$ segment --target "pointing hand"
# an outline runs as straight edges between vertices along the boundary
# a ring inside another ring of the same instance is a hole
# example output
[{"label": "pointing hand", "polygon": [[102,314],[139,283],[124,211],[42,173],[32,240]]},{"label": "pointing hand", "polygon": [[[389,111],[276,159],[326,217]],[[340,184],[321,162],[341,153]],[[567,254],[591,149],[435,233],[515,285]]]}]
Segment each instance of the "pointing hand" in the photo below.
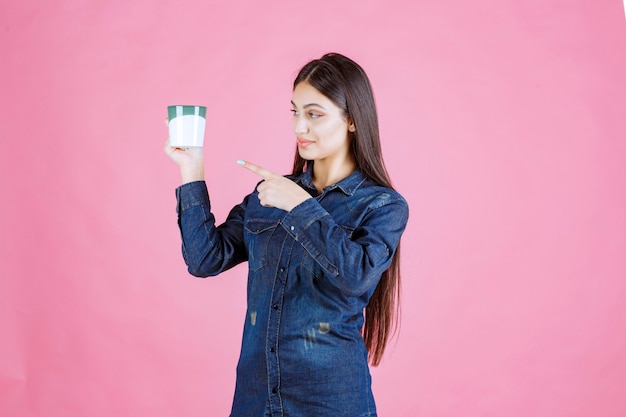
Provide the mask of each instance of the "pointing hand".
[{"label": "pointing hand", "polygon": [[262,206],[279,208],[289,212],[295,207],[312,196],[294,182],[283,176],[272,172],[264,168],[249,162],[248,161],[236,161],[245,168],[260,176],[264,180],[257,186],[258,197]]}]

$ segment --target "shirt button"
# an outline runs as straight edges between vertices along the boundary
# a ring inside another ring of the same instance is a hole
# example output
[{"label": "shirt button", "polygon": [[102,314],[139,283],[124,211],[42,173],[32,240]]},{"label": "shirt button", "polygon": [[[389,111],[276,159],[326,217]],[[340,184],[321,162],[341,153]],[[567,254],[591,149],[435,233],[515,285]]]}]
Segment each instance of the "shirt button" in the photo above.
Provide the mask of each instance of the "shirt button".
[{"label": "shirt button", "polygon": [[279,391],[277,389],[275,386],[272,390],[272,393],[275,394]]},{"label": "shirt button", "polygon": [[292,231],[294,231],[295,227],[293,226],[291,226],[290,229]]},{"label": "shirt button", "polygon": [[279,272],[282,272],[280,273],[285,272],[285,268],[283,267],[282,266],[279,270]]},{"label": "shirt button", "polygon": [[273,307],[274,310],[278,310],[279,307],[278,304],[274,304]]},{"label": "shirt button", "polygon": [[273,346],[271,349],[270,347],[270,352],[273,353],[275,352],[275,348]]}]

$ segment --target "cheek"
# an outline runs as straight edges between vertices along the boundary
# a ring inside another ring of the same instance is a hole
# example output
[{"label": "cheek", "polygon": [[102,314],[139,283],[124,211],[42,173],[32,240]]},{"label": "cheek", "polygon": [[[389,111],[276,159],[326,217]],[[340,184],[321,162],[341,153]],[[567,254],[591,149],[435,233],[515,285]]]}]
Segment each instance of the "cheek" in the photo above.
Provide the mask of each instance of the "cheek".
[{"label": "cheek", "polygon": [[327,138],[337,144],[341,144],[348,141],[348,135],[347,124],[339,122],[332,125],[334,126],[329,126],[326,132]]},{"label": "cheek", "polygon": [[329,137],[340,137],[347,132],[347,124],[340,119],[335,119],[330,122],[318,126],[318,132]]}]

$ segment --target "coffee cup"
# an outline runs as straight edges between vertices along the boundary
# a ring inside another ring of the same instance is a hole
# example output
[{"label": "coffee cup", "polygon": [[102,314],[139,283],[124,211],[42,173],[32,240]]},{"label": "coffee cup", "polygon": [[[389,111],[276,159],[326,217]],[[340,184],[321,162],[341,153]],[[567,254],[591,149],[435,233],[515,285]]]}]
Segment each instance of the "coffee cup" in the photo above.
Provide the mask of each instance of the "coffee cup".
[{"label": "coffee cup", "polygon": [[183,148],[192,147],[203,147],[206,122],[206,107],[197,105],[172,105],[168,107],[168,122],[170,141],[170,146]]}]

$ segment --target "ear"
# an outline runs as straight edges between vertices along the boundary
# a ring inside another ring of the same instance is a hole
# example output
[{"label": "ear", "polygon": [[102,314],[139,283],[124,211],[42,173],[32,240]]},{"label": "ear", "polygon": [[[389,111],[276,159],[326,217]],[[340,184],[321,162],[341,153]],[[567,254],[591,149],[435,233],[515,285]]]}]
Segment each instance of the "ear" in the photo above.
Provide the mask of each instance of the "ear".
[{"label": "ear", "polygon": [[348,130],[350,132],[355,132],[356,130],[354,123],[351,119],[349,119],[349,123]]}]

